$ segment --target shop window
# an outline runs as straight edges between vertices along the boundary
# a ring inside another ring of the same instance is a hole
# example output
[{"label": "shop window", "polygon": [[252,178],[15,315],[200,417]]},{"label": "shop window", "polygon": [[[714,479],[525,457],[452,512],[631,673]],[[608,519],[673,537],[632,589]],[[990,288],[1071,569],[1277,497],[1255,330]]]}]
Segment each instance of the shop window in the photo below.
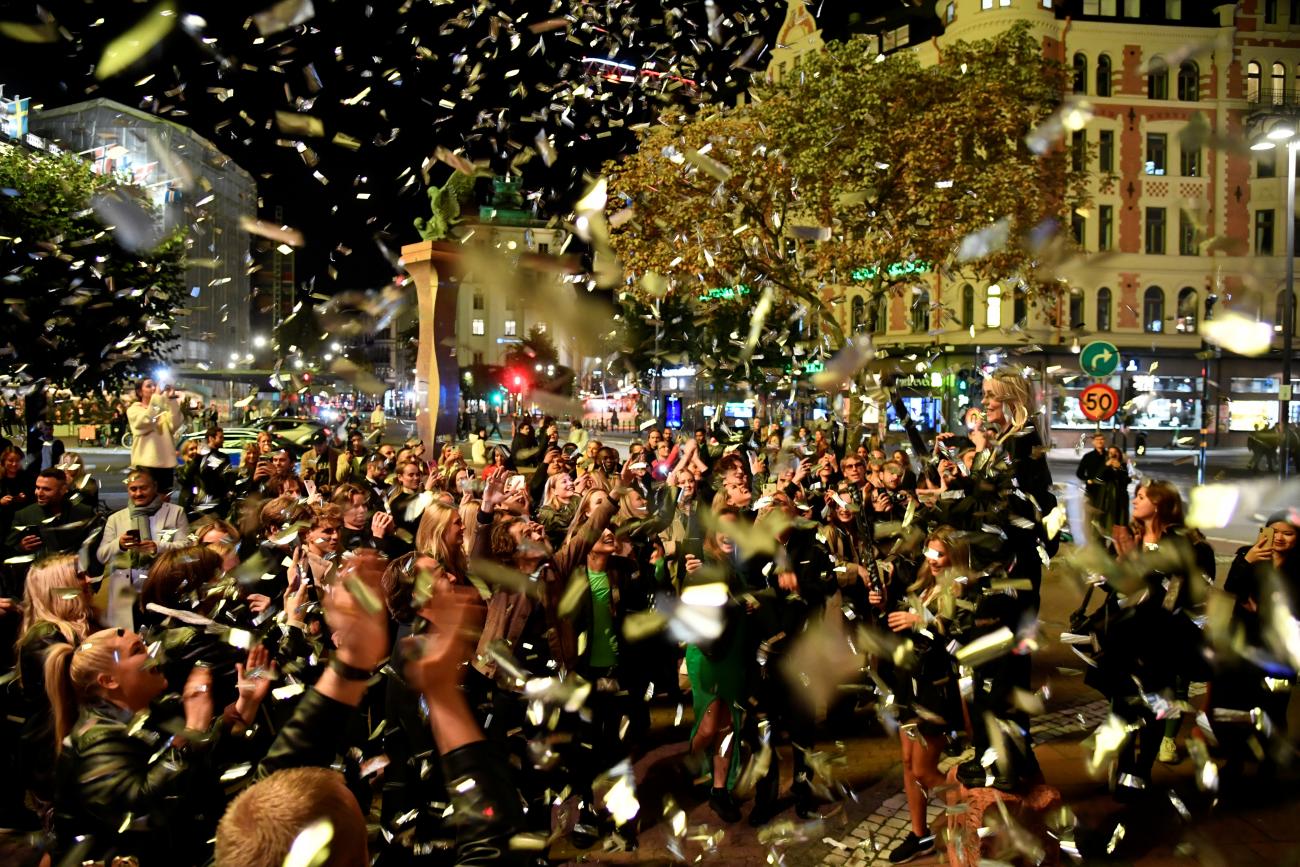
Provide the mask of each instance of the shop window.
[{"label": "shop window", "polygon": [[1261,66],[1258,62],[1252,61],[1247,64],[1247,99],[1251,104],[1260,102],[1260,93],[1262,82],[1262,70]]},{"label": "shop window", "polygon": [[1271,89],[1270,100],[1273,105],[1283,105],[1285,100],[1285,93],[1286,71],[1283,63],[1275,61],[1272,65],[1271,74]]},{"label": "shop window", "polygon": [[1087,94],[1088,65],[1086,56],[1082,52],[1073,54],[1073,92],[1077,94]]},{"label": "shop window", "polygon": [[1149,64],[1147,76],[1148,98],[1154,100],[1163,100],[1168,99],[1169,69],[1163,58],[1155,56]]},{"label": "shop window", "polygon": [[[1284,288],[1277,293],[1275,298],[1274,321],[1275,331],[1281,333],[1284,329],[1285,318],[1286,294],[1287,290]],[[1294,335],[1295,311],[1295,306],[1293,303],[1292,308],[1292,332]]]},{"label": "shop window", "polygon": [[1100,332],[1109,332],[1111,328],[1112,298],[1111,290],[1105,286],[1098,290],[1096,305],[1096,330]]},{"label": "shop window", "polygon": [[859,295],[854,297],[851,304],[851,331],[855,334],[863,332],[866,326],[865,313],[865,302],[863,297]]},{"label": "shop window", "polygon": [[1254,250],[1256,255],[1273,255],[1274,249],[1274,227],[1275,217],[1273,209],[1261,209],[1256,211],[1255,218],[1255,239]]},{"label": "shop window", "polygon": [[473,335],[477,336],[481,336],[485,334],[485,324],[483,319],[479,318],[472,319],[472,326],[471,330]]},{"label": "shop window", "polygon": [[973,286],[969,284],[965,284],[962,288],[961,293],[961,323],[965,328],[970,328],[975,325],[974,316],[975,292]]},{"label": "shop window", "polygon": [[1084,312],[1085,294],[1082,289],[1075,288],[1071,290],[1069,300],[1069,327],[1072,329],[1082,329],[1084,326]]},{"label": "shop window", "polygon": [[988,287],[986,294],[986,326],[991,329],[1001,327],[1001,288],[997,283]]},{"label": "shop window", "polygon": [[1152,286],[1147,289],[1144,295],[1143,308],[1144,331],[1151,333],[1159,333],[1163,332],[1164,308],[1164,298],[1163,289],[1157,286]]},{"label": "shop window", "polygon": [[1145,241],[1145,252],[1149,254],[1164,254],[1166,250],[1166,208],[1147,207],[1146,212]]},{"label": "shop window", "polygon": [[1180,211],[1179,218],[1179,255],[1188,256],[1199,254],[1199,235],[1194,221],[1186,211]]},{"label": "shop window", "polygon": [[922,334],[928,332],[929,328],[930,308],[930,294],[924,289],[917,294],[912,306],[911,329],[914,334]]},{"label": "shop window", "polygon": [[1104,173],[1114,173],[1114,147],[1115,135],[1113,130],[1101,130],[1099,134],[1099,170]]},{"label": "shop window", "polygon": [[1168,136],[1164,133],[1148,133],[1146,139],[1146,153],[1145,172],[1150,175],[1161,176],[1166,174],[1167,168],[1167,146]]},{"label": "shop window", "polygon": [[1176,330],[1180,333],[1197,333],[1198,302],[1198,295],[1195,289],[1189,287],[1185,287],[1179,291],[1177,306]]},{"label": "shop window", "polygon": [[1102,53],[1098,58],[1096,73],[1095,91],[1097,96],[1111,96],[1111,78],[1112,74],[1111,61],[1108,55]]},{"label": "shop window", "polygon": [[1177,92],[1179,101],[1199,101],[1199,70],[1197,64],[1189,59],[1180,63],[1177,80]]},{"label": "shop window", "polygon": [[1100,205],[1098,209],[1098,250],[1103,251],[1111,250],[1113,246],[1114,219],[1113,217],[1113,205]]}]

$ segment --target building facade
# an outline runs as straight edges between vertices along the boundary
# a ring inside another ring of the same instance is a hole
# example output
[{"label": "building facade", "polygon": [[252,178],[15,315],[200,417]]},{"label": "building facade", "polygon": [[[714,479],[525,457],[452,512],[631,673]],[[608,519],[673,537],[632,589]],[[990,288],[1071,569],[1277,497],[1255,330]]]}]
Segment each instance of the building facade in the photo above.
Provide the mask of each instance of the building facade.
[{"label": "building facade", "polygon": [[[905,378],[903,390],[913,413],[934,424],[958,425],[964,405],[977,397],[980,370],[1007,358],[1037,370],[1049,428],[1058,444],[1072,444],[1095,426],[1080,413],[1078,395],[1092,380],[1081,376],[1077,352],[1091,340],[1108,340],[1120,348],[1122,367],[1110,380],[1129,408],[1104,426],[1128,424],[1156,447],[1198,440],[1205,409],[1215,445],[1240,445],[1251,431],[1277,422],[1286,264],[1286,146],[1261,151],[1265,124],[1300,114],[1300,1],[1247,0],[1217,7],[1177,0],[941,0],[923,21],[909,11],[876,22],[880,52],[907,50],[932,63],[948,41],[987,39],[1023,20],[1041,40],[1045,52],[1073,68],[1073,98],[1088,101],[1092,120],[1062,143],[1090,174],[1091,205],[1075,214],[1069,229],[1084,255],[1058,271],[1066,291],[1051,310],[1031,303],[1012,279],[988,284],[920,270],[901,292],[878,302],[852,286],[841,309],[846,330],[873,334],[875,345],[889,352],[938,351],[940,359],[927,374]],[[1206,319],[1230,310],[1274,326],[1274,343],[1263,356],[1245,357],[1205,344],[1200,333]],[[798,68],[797,57],[782,57],[782,71]],[[817,41],[805,36],[796,43],[815,51]],[[1300,419],[1300,407],[1291,403],[1292,423]]]},{"label": "building facade", "polygon": [[182,369],[205,371],[226,367],[232,357],[243,358],[249,349],[250,329],[249,234],[242,223],[255,217],[257,205],[256,185],[251,175],[190,129],[104,98],[32,112],[31,129],[92,161],[97,172],[119,176],[148,190],[167,231],[184,226],[188,260],[185,278],[189,291],[183,314],[174,323],[179,343],[171,351],[170,360]]}]

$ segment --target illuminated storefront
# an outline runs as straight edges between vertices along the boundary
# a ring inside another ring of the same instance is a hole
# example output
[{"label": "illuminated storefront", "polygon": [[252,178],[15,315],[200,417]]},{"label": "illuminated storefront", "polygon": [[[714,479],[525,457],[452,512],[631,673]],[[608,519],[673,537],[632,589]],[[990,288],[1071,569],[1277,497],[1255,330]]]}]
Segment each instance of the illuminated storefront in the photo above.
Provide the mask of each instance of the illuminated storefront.
[{"label": "illuminated storefront", "polygon": [[1058,430],[1083,430],[1096,428],[1097,424],[1084,418],[1079,402],[1079,396],[1088,385],[1098,381],[1106,383],[1123,396],[1125,410],[1100,426],[1105,427],[1120,427],[1124,421],[1134,430],[1180,430],[1199,429],[1201,421],[1201,400],[1202,378],[1198,376],[1167,376],[1124,373],[1098,380],[1082,376],[1068,376],[1054,386],[1051,399],[1051,426]]}]

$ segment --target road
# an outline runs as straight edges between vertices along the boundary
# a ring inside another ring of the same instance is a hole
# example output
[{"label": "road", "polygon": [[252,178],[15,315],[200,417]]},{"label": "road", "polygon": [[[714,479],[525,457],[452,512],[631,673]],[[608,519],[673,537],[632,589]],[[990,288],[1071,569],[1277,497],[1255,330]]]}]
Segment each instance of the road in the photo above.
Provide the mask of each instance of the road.
[{"label": "road", "polygon": [[[1245,468],[1249,456],[1245,449],[1222,449],[1211,452],[1208,463],[1207,480],[1232,485],[1244,501],[1224,527],[1207,530],[1207,535],[1222,554],[1256,538],[1262,518],[1269,511],[1287,503],[1300,502],[1300,491],[1288,498],[1279,497],[1272,477],[1248,472]],[[1134,459],[1132,469],[1136,477],[1168,480],[1177,485],[1187,502],[1196,480],[1196,452],[1188,450],[1151,450],[1144,456]],[[80,448],[68,446],[81,454],[90,471],[100,482],[102,495],[110,507],[117,508],[125,505],[124,473],[129,464],[129,452],[123,449]],[[1070,512],[1072,526],[1080,539],[1082,533],[1081,486],[1074,474],[1080,456],[1072,449],[1054,449],[1049,454],[1049,466]],[[412,433],[412,424],[405,421],[389,420],[385,441],[400,443]],[[602,441],[624,453],[634,436],[624,433],[603,436]],[[1247,504],[1255,494],[1274,504],[1252,508]]]}]

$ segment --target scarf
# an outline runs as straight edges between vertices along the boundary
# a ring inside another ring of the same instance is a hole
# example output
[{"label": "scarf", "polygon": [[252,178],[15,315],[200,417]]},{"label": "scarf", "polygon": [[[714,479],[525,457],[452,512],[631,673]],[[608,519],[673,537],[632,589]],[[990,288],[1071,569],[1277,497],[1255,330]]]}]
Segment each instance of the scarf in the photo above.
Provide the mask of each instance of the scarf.
[{"label": "scarf", "polygon": [[162,498],[159,494],[149,503],[142,506],[137,506],[134,504],[129,505],[129,516],[132,518],[145,517],[151,517],[157,513],[163,504]]}]

